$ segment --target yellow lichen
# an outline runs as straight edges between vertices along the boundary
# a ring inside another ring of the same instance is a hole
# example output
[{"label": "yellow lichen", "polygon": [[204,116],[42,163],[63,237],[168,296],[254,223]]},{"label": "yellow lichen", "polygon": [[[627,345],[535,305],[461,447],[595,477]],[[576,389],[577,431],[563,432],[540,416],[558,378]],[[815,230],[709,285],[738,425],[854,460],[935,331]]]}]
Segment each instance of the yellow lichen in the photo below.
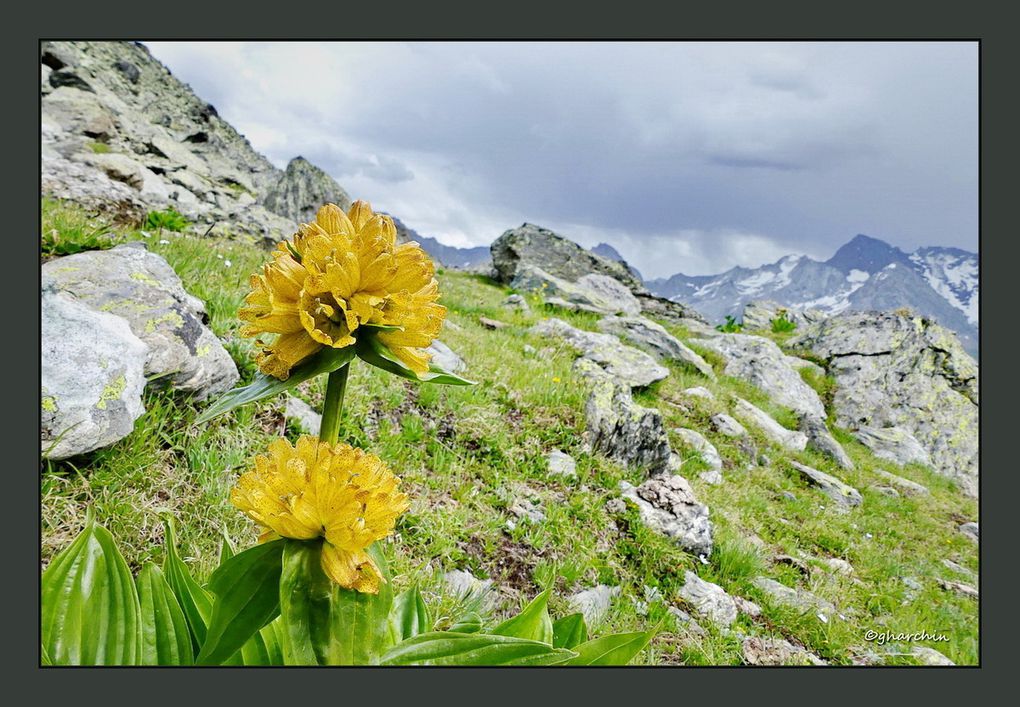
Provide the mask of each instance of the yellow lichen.
[{"label": "yellow lichen", "polygon": [[123,374],[122,374],[105,386],[100,395],[100,399],[96,404],[96,408],[102,410],[106,410],[108,401],[117,399],[123,392],[126,387],[126,380]]}]

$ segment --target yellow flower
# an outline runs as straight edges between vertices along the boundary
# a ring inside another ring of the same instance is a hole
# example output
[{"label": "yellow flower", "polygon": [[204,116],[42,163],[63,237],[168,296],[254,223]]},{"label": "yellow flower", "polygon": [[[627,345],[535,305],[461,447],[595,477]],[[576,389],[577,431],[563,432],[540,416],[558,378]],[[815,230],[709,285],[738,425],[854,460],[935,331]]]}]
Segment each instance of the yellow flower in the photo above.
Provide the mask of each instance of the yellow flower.
[{"label": "yellow flower", "polygon": [[345,444],[330,445],[311,436],[301,436],[294,447],[285,439],[278,439],[270,444],[267,455],[258,455],[254,461],[255,468],[242,475],[231,492],[231,502],[267,530],[260,540],[268,540],[278,536],[301,540],[323,539],[321,561],[323,571],[340,586],[366,593],[377,593],[382,576],[366,550],[372,543],[393,533],[396,518],[408,509],[408,498],[398,488],[400,481],[378,457]]},{"label": "yellow flower", "polygon": [[396,229],[390,216],[373,213],[368,202],[356,201],[346,214],[335,204],[323,205],[313,223],[303,224],[290,242],[281,243],[261,275],[252,275],[250,292],[238,314],[247,323],[240,332],[245,336],[277,335],[272,342],[257,339],[263,350],[258,357],[259,368],[268,375],[286,380],[290,369],[325,346],[340,348],[355,345],[359,327],[366,324],[398,326],[403,330],[381,333],[380,338],[404,364],[419,374],[427,373],[430,356],[420,349],[428,347],[440,331],[447,309],[436,303],[439,293],[432,261],[417,243],[396,244]]}]

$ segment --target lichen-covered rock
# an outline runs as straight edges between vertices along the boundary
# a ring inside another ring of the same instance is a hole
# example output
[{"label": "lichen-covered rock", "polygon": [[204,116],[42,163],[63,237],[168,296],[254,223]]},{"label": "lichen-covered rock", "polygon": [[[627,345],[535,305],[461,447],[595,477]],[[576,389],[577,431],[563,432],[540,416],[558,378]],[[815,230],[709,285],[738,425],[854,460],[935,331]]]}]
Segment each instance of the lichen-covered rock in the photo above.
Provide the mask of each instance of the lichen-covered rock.
[{"label": "lichen-covered rock", "polygon": [[562,339],[582,357],[595,363],[615,379],[631,387],[643,387],[669,376],[669,370],[659,364],[646,353],[624,344],[615,336],[576,329],[560,319],[551,318],[542,321],[532,327],[531,333],[542,336]]},{"label": "lichen-covered rock", "polygon": [[343,188],[331,177],[321,169],[299,156],[290,161],[280,178],[266,190],[262,197],[262,202],[268,210],[298,223],[314,222],[317,211],[325,203],[335,203],[346,212],[350,207],[353,201]]},{"label": "lichen-covered rock", "polygon": [[747,430],[734,418],[724,413],[718,413],[713,415],[710,419],[713,429],[726,436],[736,438],[748,436]]},{"label": "lichen-covered rock", "polygon": [[593,382],[585,407],[587,439],[591,449],[623,464],[646,469],[651,474],[673,472],[679,465],[679,460],[673,452],[659,411],[638,405],[632,399],[629,387],[606,374],[595,364],[585,359],[579,359],[576,365],[580,374]]},{"label": "lichen-covered rock", "polygon": [[919,441],[903,428],[895,427],[878,428],[867,426],[863,426],[853,431],[854,436],[862,443],[869,448],[876,457],[892,461],[902,466],[908,463],[916,463],[931,466],[932,462],[927,450],[921,445]]},{"label": "lichen-covered rock", "polygon": [[807,437],[803,432],[789,430],[781,425],[773,418],[765,412],[742,398],[735,397],[735,411],[746,420],[750,422],[763,432],[770,440],[792,451],[803,451],[807,445]]},{"label": "lichen-covered rock", "polygon": [[810,350],[827,361],[827,370],[837,381],[833,404],[838,424],[849,429],[899,427],[913,436],[929,455],[933,469],[957,482],[966,493],[976,496],[978,492],[978,365],[964,350],[956,336],[928,319],[894,313],[863,312],[841,314],[811,325],[790,343]]},{"label": "lichen-covered rock", "polygon": [[807,436],[807,447],[817,451],[833,460],[844,469],[853,470],[855,465],[840,443],[832,436],[823,420],[809,415],[803,415],[800,420],[800,431]]},{"label": "lichen-covered rock", "polygon": [[610,277],[600,274],[585,274],[574,283],[547,273],[538,266],[527,264],[520,266],[511,284],[514,289],[525,292],[539,292],[548,304],[575,311],[585,311],[601,314],[615,314],[619,313],[634,315],[640,312],[640,304],[633,294],[623,285]]},{"label": "lichen-covered rock", "polygon": [[711,552],[713,530],[708,507],[698,502],[688,482],[682,476],[665,474],[652,477],[636,488],[626,482],[619,482],[623,497],[637,504],[642,522],[652,529],[666,536],[691,553],[708,556]]},{"label": "lichen-covered rock", "polygon": [[803,310],[799,308],[786,306],[772,300],[753,300],[745,304],[741,321],[745,330],[770,330],[772,326],[772,320],[782,316],[797,326],[802,326],[813,321],[818,321],[825,316],[823,312],[815,309]]},{"label": "lichen-covered rock", "polygon": [[746,664],[759,666],[814,665],[826,665],[825,661],[814,654],[781,638],[748,637],[743,640],[742,647],[742,654]]},{"label": "lichen-covered rock", "polygon": [[621,594],[620,587],[600,584],[594,587],[577,592],[567,597],[567,602],[572,612],[578,612],[582,613],[588,626],[596,626],[604,620],[612,605],[612,601]]},{"label": "lichen-covered rock", "polygon": [[733,598],[721,587],[713,583],[703,580],[688,569],[685,573],[685,581],[678,591],[679,596],[692,606],[697,613],[721,627],[728,627],[736,620],[738,613],[738,608]]},{"label": "lichen-covered rock", "polygon": [[712,380],[716,379],[713,369],[701,356],[682,343],[659,324],[641,316],[622,317],[618,316],[611,316],[601,319],[598,325],[601,331],[618,336],[633,345],[650,353],[658,359],[680,363],[690,367]]},{"label": "lichen-covered rock", "polygon": [[876,468],[871,471],[892,484],[891,485],[901,490],[908,495],[929,495],[929,489],[923,485],[918,483],[891,473],[879,468]]},{"label": "lichen-covered rock", "polygon": [[760,576],[753,579],[752,583],[766,594],[773,603],[806,612],[810,612],[820,615],[827,620],[837,614],[836,607],[830,602],[815,595],[807,590],[791,588],[771,578]]},{"label": "lichen-covered rock", "polygon": [[436,339],[424,350],[432,356],[431,362],[449,373],[459,373],[467,368],[466,364],[461,357],[440,340]]},{"label": "lichen-covered rock", "polygon": [[824,494],[836,502],[837,506],[843,509],[849,509],[862,503],[862,498],[859,491],[833,476],[792,460],[787,461],[808,483],[816,487]]},{"label": "lichen-covered rock", "polygon": [[148,345],[145,375],[194,396],[198,400],[228,390],[240,379],[235,364],[216,336],[204,323],[207,318],[203,303],[185,291],[179,277],[161,256],[151,253],[140,243],[132,243],[104,251],[89,251],[52,260],[41,266],[43,289],[67,293],[92,310],[112,314],[126,321],[136,336]]},{"label": "lichen-covered rock", "polygon": [[144,413],[141,395],[145,384],[144,369],[147,347],[120,317],[93,310],[66,294],[44,289],[41,298],[41,399],[40,432],[42,457],[60,460],[107,446],[127,436],[133,429],[134,421]]},{"label": "lichen-covered rock", "polygon": [[799,413],[822,419],[826,416],[824,407],[816,391],[807,384],[786,362],[786,357],[775,343],[763,337],[740,334],[725,334],[715,337],[697,340],[692,342],[721,354],[726,362],[724,373],[750,382],[770,395],[774,401]]},{"label": "lichen-covered rock", "polygon": [[507,296],[501,304],[509,309],[516,310],[527,313],[530,312],[530,307],[526,299],[521,295],[516,293]]},{"label": "lichen-covered rock", "polygon": [[700,456],[701,460],[707,464],[709,468],[717,472],[721,471],[723,466],[722,459],[714,445],[706,438],[698,432],[694,430],[682,428],[677,428],[672,431],[683,441],[684,445],[690,448]]}]

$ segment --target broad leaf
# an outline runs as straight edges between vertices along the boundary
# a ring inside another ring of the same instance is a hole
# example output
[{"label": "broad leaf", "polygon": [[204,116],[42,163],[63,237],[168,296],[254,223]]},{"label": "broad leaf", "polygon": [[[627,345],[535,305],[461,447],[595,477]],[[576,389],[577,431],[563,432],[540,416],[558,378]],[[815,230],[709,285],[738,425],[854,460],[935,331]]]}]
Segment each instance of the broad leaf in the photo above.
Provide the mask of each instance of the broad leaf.
[{"label": "broad leaf", "polygon": [[498,635],[510,636],[552,644],[554,635],[552,621],[548,613],[547,606],[551,591],[551,587],[541,593],[534,599],[516,616],[496,626],[490,633]]},{"label": "broad leaf", "polygon": [[391,628],[396,641],[404,640],[431,630],[431,619],[426,605],[417,586],[400,593],[394,600],[390,615]]},{"label": "broad leaf", "polygon": [[141,612],[141,653],[139,663],[143,665],[192,665],[194,657],[192,643],[186,618],[172,590],[157,566],[147,562],[136,579]]},{"label": "broad leaf", "polygon": [[279,589],[283,548],[287,541],[281,539],[258,545],[236,555],[219,566],[210,579],[209,588],[216,595],[206,637],[197,660],[198,664],[219,664],[231,656],[251,639],[257,637],[253,648],[257,650],[261,645],[262,651],[251,656],[245,655],[245,663],[269,663],[269,656],[258,632],[279,614]]},{"label": "broad leaf", "polygon": [[383,580],[376,595],[335,587],[334,592],[332,613],[335,659],[339,665],[370,665],[376,663],[380,655],[394,643],[389,621],[390,612],[393,600],[391,577],[379,543],[373,543],[367,551],[381,571]]},{"label": "broad leaf", "polygon": [[227,533],[225,528],[221,528],[221,539],[220,562],[221,565],[236,554],[228,534]]},{"label": "broad leaf", "polygon": [[71,545],[54,558],[43,574],[41,582],[42,643],[45,655],[56,665],[137,665],[140,653],[141,621],[140,607],[133,577],[111,534],[90,518],[83,530]]},{"label": "broad leaf", "polygon": [[280,628],[283,635],[282,645],[285,662],[290,665],[329,665],[331,656],[331,601],[334,585],[321,569],[320,543],[291,542],[285,545],[282,558],[282,571],[279,588],[280,594]]},{"label": "broad leaf", "polygon": [[553,647],[572,649],[588,640],[588,631],[583,614],[578,612],[559,619],[553,623]]},{"label": "broad leaf", "polygon": [[366,332],[359,337],[356,344],[357,356],[366,362],[383,370],[413,381],[452,385],[475,385],[475,382],[462,378],[431,363],[427,373],[420,375],[408,367],[372,332]]},{"label": "broad leaf", "polygon": [[469,634],[449,632],[430,632],[405,640],[386,653],[380,662],[384,665],[548,665],[566,662],[576,655],[573,651],[555,648],[545,643],[508,636],[473,633]]},{"label": "broad leaf", "polygon": [[183,612],[187,622],[196,654],[206,638],[207,626],[212,613],[213,596],[193,579],[187,566],[180,557],[177,550],[175,530],[172,520],[166,518],[164,522],[166,556],[164,561],[163,572]]},{"label": "broad leaf", "polygon": [[259,373],[249,385],[233,389],[224,394],[203,411],[195,420],[195,424],[205,423],[237,407],[290,390],[306,380],[321,374],[330,373],[349,363],[355,356],[355,346],[349,346],[339,349],[325,347],[302,363],[291,370],[290,375],[286,380],[280,380],[274,377]]},{"label": "broad leaf", "polygon": [[640,632],[613,634],[580,644],[573,648],[578,655],[565,663],[569,665],[625,665],[637,655],[638,655],[654,636],[656,629],[645,632]]},{"label": "broad leaf", "polygon": [[483,623],[482,617],[476,612],[467,612],[456,619],[448,630],[457,633],[476,633],[481,631]]}]

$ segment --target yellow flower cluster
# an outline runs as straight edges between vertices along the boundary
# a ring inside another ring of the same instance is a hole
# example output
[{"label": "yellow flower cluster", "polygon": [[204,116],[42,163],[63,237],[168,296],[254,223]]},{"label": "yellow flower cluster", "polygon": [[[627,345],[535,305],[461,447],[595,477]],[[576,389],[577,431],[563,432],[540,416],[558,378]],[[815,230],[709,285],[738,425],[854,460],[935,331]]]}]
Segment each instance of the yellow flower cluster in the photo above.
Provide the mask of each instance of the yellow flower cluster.
[{"label": "yellow flower cluster", "polygon": [[267,455],[259,455],[254,459],[255,468],[241,476],[231,493],[231,502],[266,529],[261,540],[269,540],[279,536],[300,540],[323,538],[321,564],[324,573],[340,586],[366,593],[377,593],[382,579],[379,569],[366,551],[368,546],[392,533],[397,517],[408,509],[408,497],[398,489],[400,481],[378,457],[345,444],[330,445],[310,436],[302,436],[293,447],[285,438],[271,442]]},{"label": "yellow flower cluster", "polygon": [[394,223],[389,216],[374,213],[367,202],[357,200],[346,213],[333,203],[321,207],[314,223],[302,224],[292,240],[280,244],[262,273],[251,276],[251,289],[238,316],[247,323],[240,332],[245,336],[276,335],[274,341],[257,340],[263,348],[257,359],[263,373],[285,380],[293,367],[326,346],[340,349],[355,344],[359,328],[368,325],[396,326],[399,330],[379,330],[378,337],[405,365],[420,375],[428,371],[430,356],[421,349],[429,346],[440,331],[447,310],[436,302],[439,294],[432,261],[417,243],[397,244]]}]

